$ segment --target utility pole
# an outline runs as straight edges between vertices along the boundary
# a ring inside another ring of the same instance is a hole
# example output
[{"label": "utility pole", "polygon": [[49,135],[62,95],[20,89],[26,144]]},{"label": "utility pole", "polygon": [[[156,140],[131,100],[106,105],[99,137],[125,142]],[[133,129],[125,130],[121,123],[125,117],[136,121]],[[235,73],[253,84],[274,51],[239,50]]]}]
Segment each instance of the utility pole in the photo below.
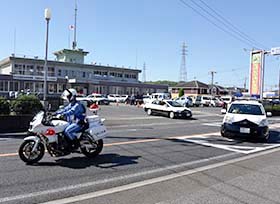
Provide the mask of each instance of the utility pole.
[{"label": "utility pole", "polygon": [[186,65],[186,61],[187,45],[186,47],[185,42],[183,42],[182,49],[182,56],[180,70],[179,81],[182,82],[186,82],[187,80],[187,74]]},{"label": "utility pole", "polygon": [[211,77],[211,83],[212,87],[214,83],[214,74],[218,73],[215,71],[210,71]]},{"label": "utility pole", "polygon": [[279,76],[278,89],[278,97],[280,100],[280,69],[279,71]]},{"label": "utility pole", "polygon": [[247,77],[245,77],[244,82],[244,88],[245,90],[243,91],[246,91],[246,89]]},{"label": "utility pole", "polygon": [[211,96],[213,93],[212,89],[213,91],[214,79],[214,74],[218,73],[215,71],[210,71],[211,77]]}]

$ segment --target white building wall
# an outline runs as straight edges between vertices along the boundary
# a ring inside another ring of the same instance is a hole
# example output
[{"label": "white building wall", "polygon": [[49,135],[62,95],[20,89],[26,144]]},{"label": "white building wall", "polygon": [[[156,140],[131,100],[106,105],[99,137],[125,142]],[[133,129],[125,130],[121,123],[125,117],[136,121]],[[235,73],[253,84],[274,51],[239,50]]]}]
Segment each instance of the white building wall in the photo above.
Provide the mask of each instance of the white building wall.
[{"label": "white building wall", "polygon": [[13,66],[9,65],[6,67],[0,68],[0,74],[5,74],[10,75],[12,71],[12,67]]}]

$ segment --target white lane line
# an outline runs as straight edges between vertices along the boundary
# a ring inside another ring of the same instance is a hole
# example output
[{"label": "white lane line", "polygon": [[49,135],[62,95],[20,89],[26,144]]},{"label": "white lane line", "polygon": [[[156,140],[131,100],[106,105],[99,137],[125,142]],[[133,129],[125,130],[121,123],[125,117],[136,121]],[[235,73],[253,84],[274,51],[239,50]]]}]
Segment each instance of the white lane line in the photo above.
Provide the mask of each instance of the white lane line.
[{"label": "white lane line", "polygon": [[221,124],[221,120],[220,122],[207,123],[203,123],[202,125],[209,126],[220,127],[222,123]]},{"label": "white lane line", "polygon": [[186,125],[190,123],[194,123],[198,121],[192,120],[186,120],[182,122],[182,121],[165,122],[157,123],[141,124],[136,124],[138,125],[133,124],[127,125],[117,125],[113,126],[107,125],[106,123],[104,124],[112,129],[114,128],[118,128],[135,127],[143,127],[158,126],[175,125],[179,125],[184,124]]},{"label": "white lane line", "polygon": [[236,153],[228,153],[230,154],[221,155],[213,157],[197,160],[190,162],[183,163],[155,169],[150,170],[133,174],[122,176],[96,181],[78,184],[60,188],[55,189],[36,192],[25,194],[15,196],[7,197],[0,198],[0,203],[13,201],[36,197],[41,196],[57,193],[73,190],[87,187],[91,187],[91,186],[113,182],[121,181],[125,179],[137,178],[137,177],[149,175],[166,171],[171,171],[175,169],[181,168],[185,168],[189,166],[201,163],[214,161],[222,159],[236,155]]},{"label": "white lane line", "polygon": [[174,173],[169,175],[146,180],[129,184],[112,188],[95,192],[80,195],[62,199],[52,201],[44,203],[42,204],[66,204],[75,202],[79,202],[83,200],[86,200],[115,193],[121,192],[141,187],[157,183],[163,182],[192,174],[224,166],[232,164],[264,155],[279,151],[280,149],[273,149],[271,150],[254,154],[245,156],[240,158],[233,159],[226,161],[220,162],[197,168],[177,173]]},{"label": "white lane line", "polygon": [[129,117],[121,118],[109,118],[111,119],[107,121],[112,121],[127,120],[141,120],[146,119],[144,120],[149,119],[159,119],[164,117],[154,116],[150,117],[148,116],[144,116],[142,117],[131,117],[127,118]]}]

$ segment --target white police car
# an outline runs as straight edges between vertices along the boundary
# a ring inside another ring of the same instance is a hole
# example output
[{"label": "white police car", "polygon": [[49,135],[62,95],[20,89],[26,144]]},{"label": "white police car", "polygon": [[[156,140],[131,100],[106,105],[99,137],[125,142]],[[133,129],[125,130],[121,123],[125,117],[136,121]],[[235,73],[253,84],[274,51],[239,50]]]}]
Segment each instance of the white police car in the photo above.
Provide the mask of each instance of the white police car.
[{"label": "white police car", "polygon": [[192,117],[192,113],[190,109],[183,106],[175,101],[171,100],[155,100],[150,103],[146,103],[143,107],[145,111],[149,115],[157,114],[162,115],[164,115],[169,117],[172,119],[178,117],[186,118],[190,118]]},{"label": "white police car", "polygon": [[248,138],[253,137],[258,138],[263,140],[267,140],[269,135],[268,121],[266,116],[271,116],[270,112],[266,113],[262,104],[256,101],[235,101],[230,104],[228,108],[224,117],[223,122],[221,128],[221,135],[225,137],[240,136]]}]

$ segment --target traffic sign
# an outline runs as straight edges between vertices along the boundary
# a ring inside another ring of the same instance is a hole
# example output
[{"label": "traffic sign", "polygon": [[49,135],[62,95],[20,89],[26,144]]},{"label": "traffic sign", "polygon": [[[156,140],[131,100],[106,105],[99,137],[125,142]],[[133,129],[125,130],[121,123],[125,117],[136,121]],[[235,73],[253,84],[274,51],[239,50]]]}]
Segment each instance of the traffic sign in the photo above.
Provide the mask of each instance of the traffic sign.
[{"label": "traffic sign", "polygon": [[276,48],[271,48],[271,53],[269,54],[274,55],[280,55],[280,47],[274,47]]}]

